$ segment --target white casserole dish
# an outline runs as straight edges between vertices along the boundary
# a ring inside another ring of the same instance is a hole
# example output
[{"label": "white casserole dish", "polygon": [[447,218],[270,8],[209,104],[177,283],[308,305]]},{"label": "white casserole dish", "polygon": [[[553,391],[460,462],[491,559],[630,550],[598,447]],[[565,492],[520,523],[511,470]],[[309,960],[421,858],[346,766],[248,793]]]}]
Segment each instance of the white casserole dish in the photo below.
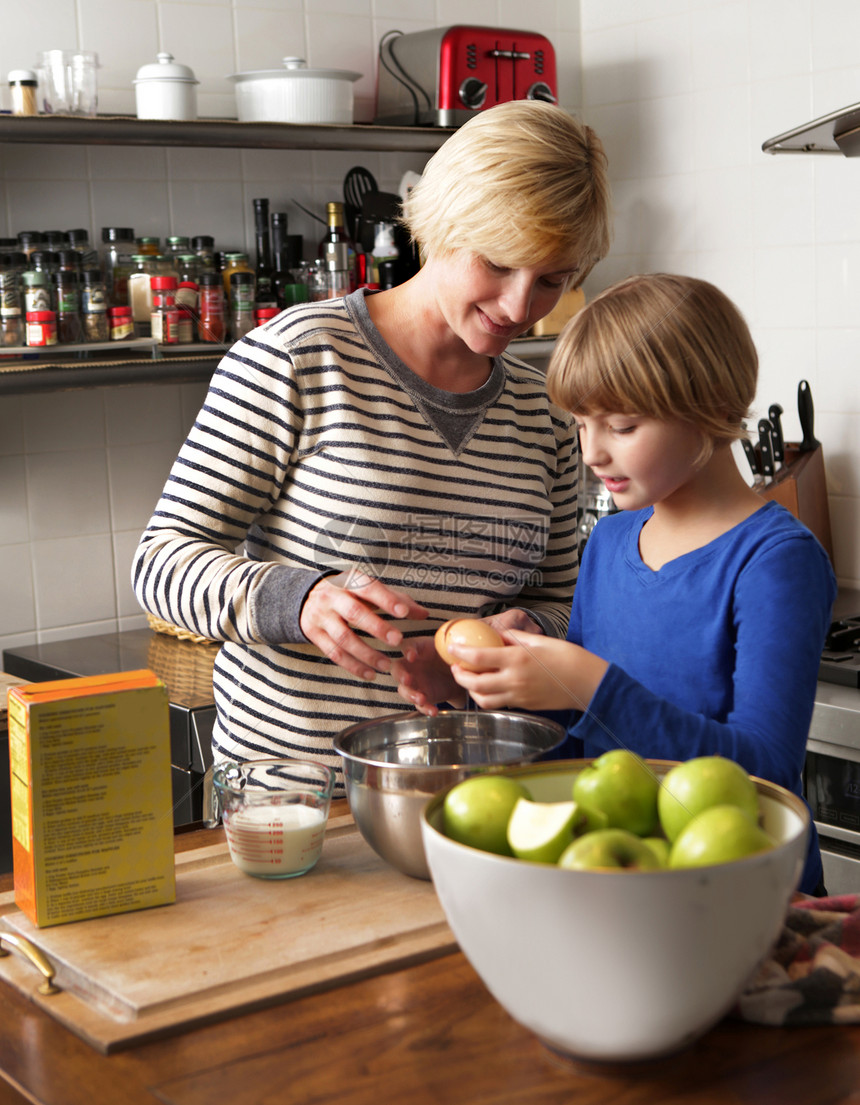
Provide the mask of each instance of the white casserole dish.
[{"label": "white casserole dish", "polygon": [[321,124],[351,124],[353,120],[354,101],[353,83],[361,77],[360,73],[344,70],[306,68],[304,59],[289,57],[283,59],[284,68],[280,70],[264,70],[233,74],[227,79],[234,81],[238,119],[242,122],[271,122]]}]

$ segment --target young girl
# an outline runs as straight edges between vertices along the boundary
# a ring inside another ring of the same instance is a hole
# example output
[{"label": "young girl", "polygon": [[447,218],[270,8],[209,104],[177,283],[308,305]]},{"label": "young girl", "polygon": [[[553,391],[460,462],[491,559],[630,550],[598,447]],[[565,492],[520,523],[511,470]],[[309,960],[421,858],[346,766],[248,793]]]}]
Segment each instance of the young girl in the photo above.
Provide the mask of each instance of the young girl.
[{"label": "young girl", "polygon": [[[571,321],[559,339],[547,374],[551,399],[575,414],[583,459],[611,493],[620,512],[598,521],[584,552],[566,641],[520,632],[505,632],[506,649],[457,650],[478,673],[455,664],[453,676],[483,709],[573,710],[567,754],[594,757],[609,749],[627,746],[647,758],[680,759],[719,753],[798,794],[814,700],[819,659],[837,588],[827,556],[813,535],[778,503],[763,501],[743,480],[732,452],[756,389],[757,355],[746,324],[733,304],[713,285],[688,277],[657,274],[633,277],[605,291]],[[823,893],[820,855],[813,840],[800,889]]]}]

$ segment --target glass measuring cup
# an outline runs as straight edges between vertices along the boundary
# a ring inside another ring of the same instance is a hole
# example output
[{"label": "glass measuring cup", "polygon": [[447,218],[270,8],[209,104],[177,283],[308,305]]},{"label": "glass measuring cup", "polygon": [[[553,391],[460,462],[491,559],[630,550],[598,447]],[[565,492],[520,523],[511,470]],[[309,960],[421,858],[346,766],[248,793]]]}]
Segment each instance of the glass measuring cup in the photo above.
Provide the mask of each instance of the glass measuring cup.
[{"label": "glass measuring cup", "polygon": [[220,817],[223,822],[231,857],[235,865],[246,874],[261,878],[280,879],[301,876],[316,864],[322,848],[335,778],[335,770],[319,762],[285,758],[274,758],[236,762],[226,761],[212,767],[207,824],[215,825]]}]

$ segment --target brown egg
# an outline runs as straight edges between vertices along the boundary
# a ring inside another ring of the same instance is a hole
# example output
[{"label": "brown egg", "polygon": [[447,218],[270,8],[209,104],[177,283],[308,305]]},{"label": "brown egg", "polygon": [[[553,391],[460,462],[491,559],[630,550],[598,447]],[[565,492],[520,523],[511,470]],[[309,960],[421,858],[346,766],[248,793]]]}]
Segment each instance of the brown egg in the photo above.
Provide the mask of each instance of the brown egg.
[{"label": "brown egg", "polygon": [[488,623],[477,619],[464,618],[450,620],[439,627],[434,637],[436,650],[444,661],[449,664],[457,663],[468,670],[475,670],[448,652],[448,645],[453,644],[471,647],[500,647],[504,645],[503,639]]}]

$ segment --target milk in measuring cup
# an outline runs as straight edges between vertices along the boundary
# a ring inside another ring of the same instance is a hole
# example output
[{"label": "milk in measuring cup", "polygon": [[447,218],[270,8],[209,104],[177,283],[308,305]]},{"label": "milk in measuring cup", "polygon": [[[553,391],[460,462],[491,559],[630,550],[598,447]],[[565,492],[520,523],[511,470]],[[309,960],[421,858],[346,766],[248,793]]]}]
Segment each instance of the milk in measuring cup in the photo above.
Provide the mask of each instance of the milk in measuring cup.
[{"label": "milk in measuring cup", "polygon": [[225,829],[232,860],[243,873],[259,877],[282,878],[302,874],[314,865],[319,857],[324,838],[326,822],[325,811],[302,804],[286,805],[251,805],[225,815]]}]

